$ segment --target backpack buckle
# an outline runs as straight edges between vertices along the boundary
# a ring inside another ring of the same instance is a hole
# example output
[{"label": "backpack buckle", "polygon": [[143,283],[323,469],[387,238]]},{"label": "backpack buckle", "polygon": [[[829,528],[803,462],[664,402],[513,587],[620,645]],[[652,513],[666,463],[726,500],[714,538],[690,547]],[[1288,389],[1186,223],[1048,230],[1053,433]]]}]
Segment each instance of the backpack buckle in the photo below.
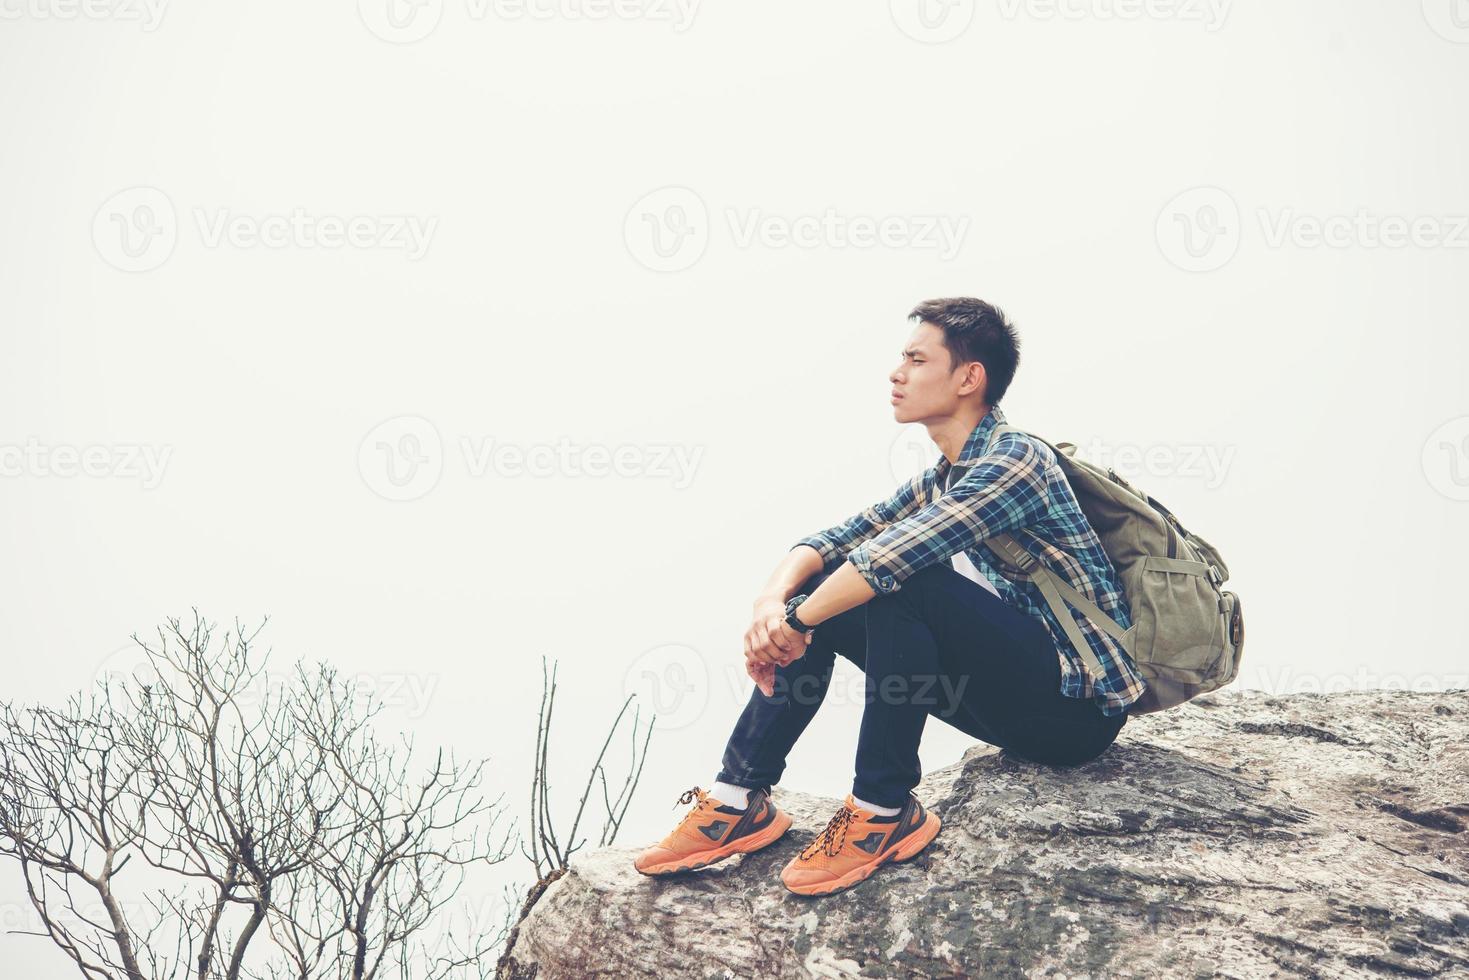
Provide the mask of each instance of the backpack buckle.
[{"label": "backpack buckle", "polygon": [[1224,581],[1223,577],[1217,566],[1211,563],[1208,567],[1208,576],[1213,585],[1217,587],[1221,586]]},{"label": "backpack buckle", "polygon": [[1013,537],[1007,540],[990,540],[985,542],[991,551],[1007,565],[1014,567],[1023,575],[1028,575],[1035,569],[1041,566],[1041,561],[1017,542]]},{"label": "backpack buckle", "polygon": [[1014,550],[1016,557],[1006,556],[1022,573],[1028,574],[1040,565],[1039,559],[1023,548],[1017,546]]}]

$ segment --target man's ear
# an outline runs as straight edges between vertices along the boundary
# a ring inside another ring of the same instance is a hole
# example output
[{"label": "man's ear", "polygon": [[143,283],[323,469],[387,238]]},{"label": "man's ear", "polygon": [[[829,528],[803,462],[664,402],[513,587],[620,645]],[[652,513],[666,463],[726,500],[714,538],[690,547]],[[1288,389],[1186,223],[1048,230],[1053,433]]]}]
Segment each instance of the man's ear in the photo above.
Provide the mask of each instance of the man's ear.
[{"label": "man's ear", "polygon": [[965,365],[966,376],[961,384],[960,394],[968,394],[975,391],[983,391],[987,383],[987,372],[982,362],[974,361]]}]

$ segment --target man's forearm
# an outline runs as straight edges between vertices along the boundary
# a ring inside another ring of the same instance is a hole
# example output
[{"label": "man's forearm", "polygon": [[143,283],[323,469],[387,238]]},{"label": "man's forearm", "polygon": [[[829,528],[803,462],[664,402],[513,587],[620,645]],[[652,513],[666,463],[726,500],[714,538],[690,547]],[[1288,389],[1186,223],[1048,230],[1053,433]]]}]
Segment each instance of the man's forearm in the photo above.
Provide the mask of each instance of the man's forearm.
[{"label": "man's forearm", "polygon": [[798,609],[796,615],[806,625],[815,626],[841,613],[870,601],[877,594],[852,563],[844,561],[832,574],[828,576]]},{"label": "man's forearm", "polygon": [[813,548],[807,545],[801,545],[792,548],[777,566],[756,599],[756,604],[769,599],[775,599],[783,604],[794,595],[799,585],[823,570],[822,556]]},{"label": "man's forearm", "polygon": [[[845,560],[821,584],[802,605],[797,615],[807,625],[815,625],[874,598],[876,593],[854,566]],[[819,553],[809,546],[801,545],[792,549],[777,567],[755,603],[774,598],[782,603],[789,599],[803,582],[822,571],[823,565]]]}]

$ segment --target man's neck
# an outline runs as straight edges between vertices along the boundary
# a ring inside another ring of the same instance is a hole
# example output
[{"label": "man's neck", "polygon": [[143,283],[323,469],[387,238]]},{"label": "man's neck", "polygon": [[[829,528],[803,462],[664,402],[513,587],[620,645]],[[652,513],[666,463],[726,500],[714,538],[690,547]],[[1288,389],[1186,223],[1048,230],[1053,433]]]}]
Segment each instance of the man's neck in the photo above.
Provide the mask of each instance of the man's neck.
[{"label": "man's neck", "polygon": [[990,406],[982,405],[975,409],[967,411],[961,408],[960,412],[954,416],[928,425],[927,429],[930,437],[948,460],[951,465],[956,463],[970,435],[983,418],[990,412]]}]

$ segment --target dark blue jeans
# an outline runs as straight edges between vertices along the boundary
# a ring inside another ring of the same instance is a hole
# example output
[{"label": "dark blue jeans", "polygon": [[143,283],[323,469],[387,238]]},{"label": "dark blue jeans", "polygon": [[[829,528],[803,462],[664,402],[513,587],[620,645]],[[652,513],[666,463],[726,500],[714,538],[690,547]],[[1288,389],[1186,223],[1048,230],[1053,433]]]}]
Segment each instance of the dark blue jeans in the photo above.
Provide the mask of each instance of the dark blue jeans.
[{"label": "dark blue jeans", "polygon": [[[856,755],[853,795],[880,806],[901,807],[922,776],[918,745],[930,714],[974,737],[1032,761],[1061,766],[1076,766],[1100,755],[1115,739],[1128,715],[1104,716],[1097,701],[1060,694],[1061,670],[1057,651],[1044,626],[942,562],[910,575],[896,592],[880,596],[818,624],[804,655],[775,672],[774,693],[768,697],[756,686],[727,743],[718,780],[746,787],[774,786],[784,772],[787,756],[826,697],[838,652],[864,671],[864,705]],[[800,592],[810,594],[831,573],[821,573],[801,585]]]}]

